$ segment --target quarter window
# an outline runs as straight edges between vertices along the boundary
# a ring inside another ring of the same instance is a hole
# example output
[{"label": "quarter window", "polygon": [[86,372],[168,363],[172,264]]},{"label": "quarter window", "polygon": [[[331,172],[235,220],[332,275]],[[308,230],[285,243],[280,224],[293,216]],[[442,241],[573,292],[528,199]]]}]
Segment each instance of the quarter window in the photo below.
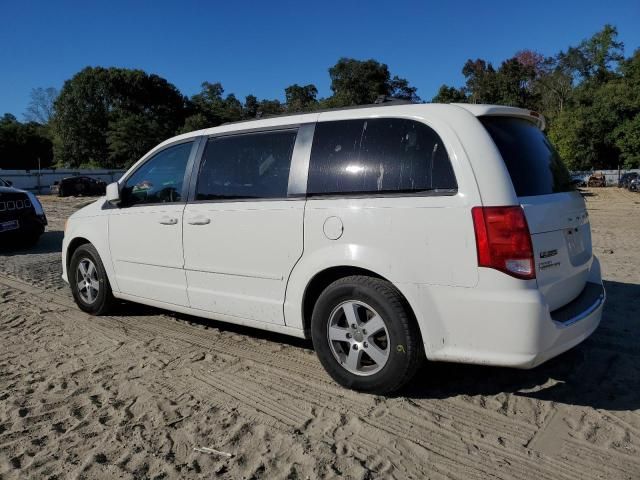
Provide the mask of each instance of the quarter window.
[{"label": "quarter window", "polygon": [[323,122],[316,125],[311,156],[307,191],[311,195],[326,195],[358,193],[410,193],[432,191],[450,193],[457,191],[457,185],[450,161],[441,139],[431,128],[419,122],[403,119],[382,118],[343,121]]},{"label": "quarter window", "polygon": [[169,147],[156,154],[133,173],[126,181],[121,194],[124,205],[129,206],[139,204],[181,202],[186,168],[193,144],[193,142],[188,142]]},{"label": "quarter window", "polygon": [[296,130],[265,132],[210,138],[204,153],[198,180],[196,200],[264,198],[287,198],[289,173],[292,154],[296,137]]}]

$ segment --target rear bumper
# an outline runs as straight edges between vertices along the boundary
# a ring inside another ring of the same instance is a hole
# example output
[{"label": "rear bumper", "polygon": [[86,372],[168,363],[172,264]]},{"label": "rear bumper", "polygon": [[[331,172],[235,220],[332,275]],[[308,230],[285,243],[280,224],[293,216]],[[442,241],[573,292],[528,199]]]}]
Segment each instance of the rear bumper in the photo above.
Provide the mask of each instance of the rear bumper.
[{"label": "rear bumper", "polygon": [[588,282],[579,297],[562,308],[550,313],[550,316],[554,323],[555,339],[548,349],[540,352],[528,365],[522,365],[523,368],[532,368],[570,349],[583,341],[595,331],[601,320],[606,295],[603,285],[599,283]]},{"label": "rear bumper", "polygon": [[[598,259],[594,258],[587,283],[581,294],[566,306],[551,312],[537,289],[522,283],[515,289],[483,289],[479,285],[500,283],[497,272],[486,271],[480,276],[491,277],[482,279],[476,289],[443,289],[437,297],[431,295],[429,302],[439,313],[440,324],[435,330],[440,333],[440,342],[425,343],[426,354],[430,360],[448,361],[520,368],[532,368],[570,349],[583,341],[595,331],[601,320],[606,295],[602,284]],[[432,326],[427,319],[422,319],[423,338],[430,338],[423,333]]]}]

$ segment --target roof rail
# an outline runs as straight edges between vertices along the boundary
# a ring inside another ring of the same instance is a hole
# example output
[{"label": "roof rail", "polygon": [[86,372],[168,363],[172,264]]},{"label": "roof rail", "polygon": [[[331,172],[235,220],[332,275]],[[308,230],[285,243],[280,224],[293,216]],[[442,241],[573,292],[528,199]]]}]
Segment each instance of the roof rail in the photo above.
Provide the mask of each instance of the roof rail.
[{"label": "roof rail", "polygon": [[379,95],[374,102],[374,105],[391,104],[397,105],[400,104],[410,104],[415,103],[410,100],[384,95]]},{"label": "roof rail", "polygon": [[262,119],[273,118],[277,118],[304,114],[321,113],[326,112],[347,110],[356,109],[388,106],[412,104],[418,104],[409,100],[383,95],[379,95],[372,104],[354,105],[350,106],[329,108],[306,111],[288,112],[280,114],[265,114],[261,111],[257,112],[255,117],[251,119],[223,123],[220,125],[228,125],[249,122]]}]

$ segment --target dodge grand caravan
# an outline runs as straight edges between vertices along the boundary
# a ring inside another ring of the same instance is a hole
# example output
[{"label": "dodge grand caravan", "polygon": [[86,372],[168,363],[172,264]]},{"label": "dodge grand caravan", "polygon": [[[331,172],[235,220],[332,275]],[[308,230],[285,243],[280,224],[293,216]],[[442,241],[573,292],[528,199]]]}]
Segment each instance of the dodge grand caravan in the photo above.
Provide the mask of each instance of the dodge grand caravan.
[{"label": "dodge grand caravan", "polygon": [[423,359],[531,368],[583,341],[599,326],[605,297],[598,260],[592,253],[589,219],[582,196],[573,189],[570,176],[543,132],[544,120],[534,112],[508,107],[481,105],[408,104],[346,109],[241,122],[181,135],[163,142],[138,161],[119,182],[109,185],[105,197],[73,214],[67,223],[63,247],[63,273],[81,310],[103,315],[117,298],[200,316],[311,339],[322,364],[337,383],[359,390],[382,393],[396,390],[409,381]]}]

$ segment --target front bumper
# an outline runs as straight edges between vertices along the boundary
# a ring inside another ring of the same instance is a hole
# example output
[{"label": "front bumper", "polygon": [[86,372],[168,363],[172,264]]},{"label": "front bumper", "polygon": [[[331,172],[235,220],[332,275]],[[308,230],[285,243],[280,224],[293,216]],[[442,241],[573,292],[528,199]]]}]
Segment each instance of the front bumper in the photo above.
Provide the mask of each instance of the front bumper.
[{"label": "front bumper", "polygon": [[40,215],[33,213],[23,213],[13,216],[4,215],[0,218],[0,222],[4,222],[17,220],[19,225],[18,229],[9,230],[0,232],[0,238],[15,238],[25,236],[39,235],[43,233],[47,222],[46,216],[44,214]]},{"label": "front bumper", "polygon": [[[594,257],[586,286],[578,297],[560,309],[550,312],[538,288],[519,288],[508,290],[475,288],[442,290],[436,299],[432,294],[430,302],[439,313],[440,325],[435,330],[440,333],[440,344],[424,342],[428,359],[434,360],[522,368],[532,368],[570,349],[583,341],[595,331],[601,321],[606,295],[602,284],[599,263]],[[480,284],[492,285],[499,284],[498,272],[486,271],[482,274],[490,277],[486,283],[481,280]]]}]

